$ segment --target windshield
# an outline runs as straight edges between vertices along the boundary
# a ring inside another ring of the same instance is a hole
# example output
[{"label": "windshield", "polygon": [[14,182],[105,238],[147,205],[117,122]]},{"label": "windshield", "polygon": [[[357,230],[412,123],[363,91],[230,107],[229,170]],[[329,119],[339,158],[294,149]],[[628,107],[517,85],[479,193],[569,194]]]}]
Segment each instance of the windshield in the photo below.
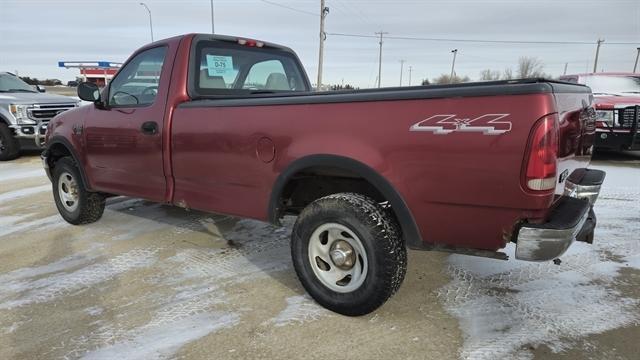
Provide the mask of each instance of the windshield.
[{"label": "windshield", "polygon": [[591,88],[594,94],[614,94],[612,95],[621,94],[640,94],[640,77],[630,76],[602,76],[597,75],[585,77],[585,84]]},{"label": "windshield", "polygon": [[0,73],[0,92],[36,92],[32,87],[17,77],[11,74],[4,73]]}]

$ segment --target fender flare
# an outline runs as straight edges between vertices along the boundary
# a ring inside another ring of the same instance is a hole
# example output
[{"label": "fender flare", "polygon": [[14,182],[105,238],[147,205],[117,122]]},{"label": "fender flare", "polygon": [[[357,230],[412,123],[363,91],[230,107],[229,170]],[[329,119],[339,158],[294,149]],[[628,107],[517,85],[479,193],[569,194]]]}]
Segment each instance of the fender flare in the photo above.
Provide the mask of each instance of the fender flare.
[{"label": "fender flare", "polygon": [[43,152],[43,156],[48,157],[50,149],[53,145],[61,145],[67,149],[71,155],[77,166],[81,175],[83,182],[88,191],[93,191],[90,187],[90,183],[87,176],[79,156],[78,156],[77,152],[69,140],[62,136],[58,135],[50,138],[47,144],[46,150]]},{"label": "fender flare", "polygon": [[403,234],[406,246],[417,249],[424,248],[421,236],[416,223],[405,201],[396,189],[391,185],[389,181],[375,170],[367,165],[351,158],[334,155],[321,154],[307,156],[294,161],[279,175],[274,184],[269,201],[268,210],[268,221],[276,226],[280,223],[278,217],[279,211],[278,204],[283,191],[286,185],[293,176],[300,171],[310,167],[319,166],[335,167],[350,171],[360,176],[374,186],[384,197],[390,203],[391,207],[395,213]]},{"label": "fender flare", "polygon": [[11,124],[4,116],[0,114],[0,123],[3,123],[7,125],[8,126],[12,125]]}]

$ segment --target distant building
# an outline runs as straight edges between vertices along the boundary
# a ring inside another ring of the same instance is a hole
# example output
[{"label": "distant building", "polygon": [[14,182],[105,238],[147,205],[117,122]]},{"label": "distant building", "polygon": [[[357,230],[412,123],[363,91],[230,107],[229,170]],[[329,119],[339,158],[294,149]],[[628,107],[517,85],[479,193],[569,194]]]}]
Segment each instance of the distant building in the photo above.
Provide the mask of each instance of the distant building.
[{"label": "distant building", "polygon": [[80,71],[80,77],[81,81],[90,82],[94,83],[101,87],[107,85],[123,64],[121,63],[102,61],[58,61],[58,66],[62,68],[78,68]]}]

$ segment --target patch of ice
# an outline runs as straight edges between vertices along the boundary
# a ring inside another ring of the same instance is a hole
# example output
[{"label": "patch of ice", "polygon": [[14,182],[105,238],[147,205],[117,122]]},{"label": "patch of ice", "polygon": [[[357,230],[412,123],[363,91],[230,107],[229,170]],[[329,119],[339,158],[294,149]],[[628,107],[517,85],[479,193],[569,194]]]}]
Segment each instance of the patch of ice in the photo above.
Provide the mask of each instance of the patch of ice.
[{"label": "patch of ice", "polygon": [[0,204],[18,199],[24,197],[32,195],[51,190],[51,185],[41,185],[43,186],[30,187],[4,193],[0,194]]},{"label": "patch of ice", "polygon": [[34,178],[41,177],[46,178],[46,174],[43,168],[38,169],[34,169],[31,167],[26,167],[24,168],[16,168],[10,169],[6,171],[2,171],[0,174],[0,182],[5,181],[12,181],[25,179],[30,178]]},{"label": "patch of ice", "polygon": [[274,318],[267,322],[270,323],[277,327],[295,324],[301,325],[306,322],[314,321],[327,316],[331,316],[331,313],[316,303],[307,295],[302,295],[298,296],[293,296],[286,299],[287,307],[283,310]]},{"label": "patch of ice", "polygon": [[85,251],[74,254],[60,259],[54,262],[45,265],[22,268],[0,275],[0,290],[8,284],[16,281],[62,271],[66,271],[79,266],[87,264],[98,257],[98,254],[93,251],[102,246],[95,244]]},{"label": "patch of ice", "polygon": [[103,308],[97,306],[93,306],[85,309],[85,313],[86,313],[91,316],[98,316],[102,314],[104,310]]},{"label": "patch of ice", "polygon": [[184,345],[210,334],[236,325],[239,321],[239,316],[234,313],[215,312],[187,317],[162,326],[158,325],[151,325],[141,329],[132,338],[109,345],[83,355],[82,359],[139,359],[144,360],[169,358]]},{"label": "patch of ice", "polygon": [[19,222],[19,220],[23,220],[33,215],[33,213],[19,217],[11,216],[4,216],[0,217],[0,225],[3,225],[0,229],[0,237],[24,231],[39,230],[37,231],[49,230],[66,226],[67,224],[59,215],[55,215],[30,221],[23,221]]},{"label": "patch of ice", "polygon": [[122,273],[135,269],[148,266],[156,260],[156,250],[139,249],[130,251],[117,256],[104,262],[90,265],[70,273],[61,273],[31,281],[16,281],[1,285],[5,288],[0,295],[4,299],[0,305],[0,309],[9,309],[21,306],[51,301],[61,296],[84,290],[94,285],[111,279]]}]

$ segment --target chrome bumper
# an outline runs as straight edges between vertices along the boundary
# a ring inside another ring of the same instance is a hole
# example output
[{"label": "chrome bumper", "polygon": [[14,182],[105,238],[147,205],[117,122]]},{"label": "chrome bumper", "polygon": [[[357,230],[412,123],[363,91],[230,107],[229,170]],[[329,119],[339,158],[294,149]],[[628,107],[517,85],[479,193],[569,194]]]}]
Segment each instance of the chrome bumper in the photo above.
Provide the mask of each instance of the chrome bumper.
[{"label": "chrome bumper", "polygon": [[572,174],[565,182],[564,196],[565,195],[581,199],[587,199],[592,206],[597,199],[606,174],[602,171],[589,169],[578,169],[572,173]]},{"label": "chrome bumper", "polygon": [[566,180],[564,195],[558,200],[548,220],[542,224],[524,224],[519,228],[516,240],[516,251],[515,255],[517,259],[529,261],[547,261],[555,259],[562,255],[575,240],[592,243],[593,233],[596,223],[596,218],[592,208],[597,198],[605,176],[605,172],[597,170],[579,169]]}]

